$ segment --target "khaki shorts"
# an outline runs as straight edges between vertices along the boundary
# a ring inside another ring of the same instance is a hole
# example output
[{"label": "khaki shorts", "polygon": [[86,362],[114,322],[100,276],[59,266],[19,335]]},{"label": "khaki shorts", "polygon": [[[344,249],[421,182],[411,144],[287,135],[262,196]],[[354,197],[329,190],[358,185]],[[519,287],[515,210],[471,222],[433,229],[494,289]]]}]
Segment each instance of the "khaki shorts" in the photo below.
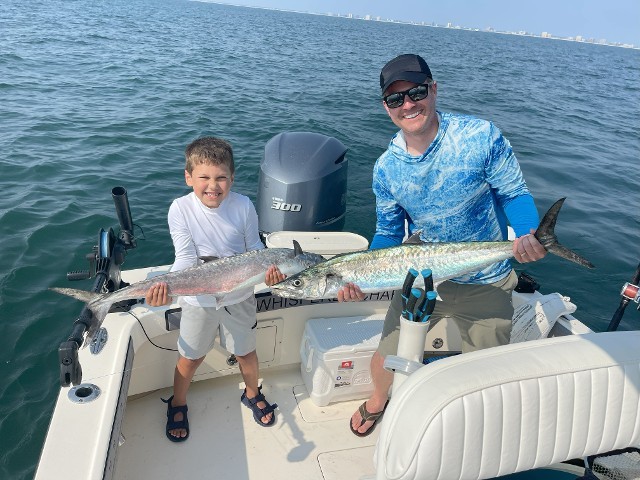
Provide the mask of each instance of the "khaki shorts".
[{"label": "khaki shorts", "polygon": [[[512,292],[517,284],[517,275],[513,270],[505,278],[492,284],[460,284],[449,281],[444,282],[436,288],[442,301],[438,300],[433,313],[430,318],[431,327],[444,317],[451,317],[459,329],[462,340],[462,352],[467,352],[509,343],[513,316]],[[400,317],[402,310],[402,295],[396,290],[386,315],[378,351],[382,356],[395,355],[397,351],[400,327]]]},{"label": "khaki shorts", "polygon": [[179,352],[183,357],[195,360],[203,357],[213,349],[215,338],[219,332],[221,346],[231,353],[241,356],[248,354],[256,349],[256,332],[257,324],[255,295],[251,296],[245,300],[233,305],[228,305],[222,308],[194,306],[184,301],[181,297],[177,302],[182,309],[180,325],[180,335],[177,343]]}]

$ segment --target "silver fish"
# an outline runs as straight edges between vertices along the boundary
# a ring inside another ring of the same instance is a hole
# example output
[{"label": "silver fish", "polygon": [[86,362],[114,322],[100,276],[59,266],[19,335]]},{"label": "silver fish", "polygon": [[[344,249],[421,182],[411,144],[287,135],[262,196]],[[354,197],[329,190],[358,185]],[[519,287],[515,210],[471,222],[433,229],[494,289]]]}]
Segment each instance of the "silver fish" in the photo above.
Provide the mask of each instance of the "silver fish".
[{"label": "silver fish", "polygon": [[94,317],[88,330],[86,344],[91,340],[99,329],[112,304],[126,300],[143,298],[151,286],[160,282],[167,282],[170,296],[213,295],[218,301],[227,294],[241,289],[255,286],[264,280],[267,269],[275,264],[284,275],[291,275],[325,260],[321,255],[302,251],[298,242],[294,240],[294,249],[282,248],[270,248],[252,251],[229,257],[220,258],[183,270],[156,276],[136,283],[111,293],[102,294],[69,288],[51,288],[49,289],[85,302]]},{"label": "silver fish", "polygon": [[[282,297],[302,299],[320,299],[337,297],[337,292],[347,283],[354,283],[365,293],[401,288],[409,268],[419,270],[427,268],[431,269],[435,286],[446,280],[479,270],[489,265],[512,257],[513,241],[467,242],[449,242],[433,243],[421,242],[415,234],[407,243],[397,246],[380,249],[356,252],[334,257],[322,263],[307,269],[271,287],[273,293]],[[544,216],[535,235],[540,242],[549,252],[589,268],[594,268],[591,263],[558,243],[554,230],[558,213],[565,199],[562,198],[555,203]],[[418,276],[416,285],[424,284],[422,277]]]}]

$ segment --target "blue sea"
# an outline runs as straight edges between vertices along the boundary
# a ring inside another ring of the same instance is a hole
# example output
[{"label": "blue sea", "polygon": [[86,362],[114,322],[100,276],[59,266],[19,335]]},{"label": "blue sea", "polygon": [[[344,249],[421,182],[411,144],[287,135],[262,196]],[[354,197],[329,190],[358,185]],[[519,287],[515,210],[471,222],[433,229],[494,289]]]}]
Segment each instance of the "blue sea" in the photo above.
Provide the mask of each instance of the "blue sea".
[{"label": "blue sea", "polygon": [[[590,259],[598,267],[591,271],[552,256],[526,268],[546,292],[561,291],[579,306],[575,315],[596,331],[605,330],[619,302],[622,285],[632,277],[640,259],[640,119],[640,51],[564,41],[292,13],[177,0],[4,0],[0,5],[0,326],[0,479],[32,478],[59,389],[58,345],[67,338],[82,305],[47,290],[54,285],[90,289],[90,281],[68,283],[66,272],[88,267],[85,257],[97,242],[100,227],[119,229],[110,190],[117,185],[127,189],[134,222],[145,232],[136,249],[129,252],[124,269],[171,263],[174,255],[165,218],[171,200],[187,192],[183,174],[183,150],[190,141],[202,135],[217,135],[232,142],[237,164],[235,190],[255,200],[261,160],[266,142],[282,131],[311,131],[335,137],[348,147],[349,179],[345,229],[372,239],[375,223],[371,176],[373,162],[382,153],[395,130],[380,102],[378,78],[381,66],[396,54],[414,52],[425,56],[438,83],[438,105],[440,110],[466,113],[492,120],[511,142],[541,214],[559,197],[568,197],[555,230],[561,242]],[[638,329],[640,315],[631,304],[619,328]]]}]

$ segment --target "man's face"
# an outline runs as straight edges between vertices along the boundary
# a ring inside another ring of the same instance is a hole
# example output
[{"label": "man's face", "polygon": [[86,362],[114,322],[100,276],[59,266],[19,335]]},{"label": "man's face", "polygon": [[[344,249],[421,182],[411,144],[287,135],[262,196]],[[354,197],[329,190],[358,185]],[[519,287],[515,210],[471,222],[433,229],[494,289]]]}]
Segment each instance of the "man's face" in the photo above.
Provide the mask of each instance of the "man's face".
[{"label": "man's face", "polygon": [[[405,134],[416,135],[427,132],[437,122],[436,105],[436,100],[437,86],[435,82],[428,89],[428,96],[423,99],[414,101],[405,93],[403,105],[395,108],[390,108],[383,100],[383,105],[394,124],[400,128]],[[414,83],[400,80],[392,83],[385,92],[384,96],[399,92],[404,92],[419,85]]]}]

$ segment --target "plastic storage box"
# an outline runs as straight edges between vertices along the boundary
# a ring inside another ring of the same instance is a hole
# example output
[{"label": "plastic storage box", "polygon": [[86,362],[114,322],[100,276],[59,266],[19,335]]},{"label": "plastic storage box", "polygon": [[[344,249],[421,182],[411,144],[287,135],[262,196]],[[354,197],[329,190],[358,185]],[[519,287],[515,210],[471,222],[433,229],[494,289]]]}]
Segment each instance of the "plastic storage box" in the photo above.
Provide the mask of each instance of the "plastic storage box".
[{"label": "plastic storage box", "polygon": [[332,402],[366,398],[374,391],[370,373],[370,360],[378,345],[381,335],[384,315],[379,315],[333,318],[315,318],[307,321],[300,348],[302,377],[312,400],[317,406],[325,406]]}]

